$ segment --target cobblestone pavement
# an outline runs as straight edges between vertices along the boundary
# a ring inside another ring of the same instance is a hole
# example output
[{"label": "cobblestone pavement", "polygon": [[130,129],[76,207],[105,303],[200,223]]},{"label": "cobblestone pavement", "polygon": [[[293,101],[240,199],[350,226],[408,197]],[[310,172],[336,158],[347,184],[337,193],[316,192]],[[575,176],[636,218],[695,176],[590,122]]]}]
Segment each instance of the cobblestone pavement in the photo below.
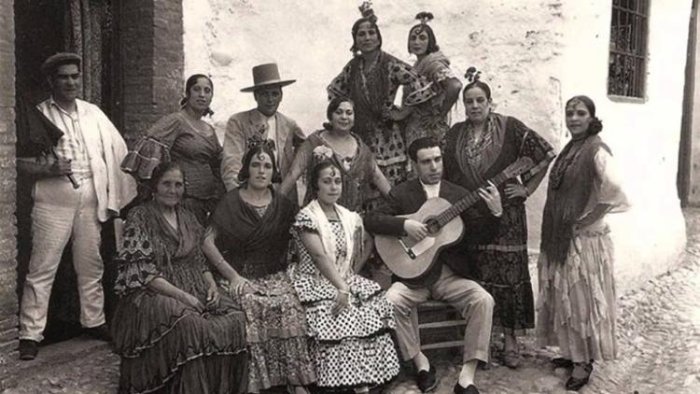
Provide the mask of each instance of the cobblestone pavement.
[{"label": "cobblestone pavement", "polygon": [[[685,212],[688,223],[688,243],[684,261],[672,272],[651,280],[639,289],[622,297],[619,302],[618,332],[619,358],[614,361],[595,364],[591,381],[581,393],[700,393],[700,210],[690,210]],[[119,358],[104,349],[61,365],[55,365],[18,377],[18,387],[2,393],[115,393],[117,386]],[[477,371],[477,384],[483,393],[565,393],[563,385],[568,376],[566,370],[553,368],[549,361],[555,354],[553,349],[539,349],[534,346],[534,338],[528,337],[522,341],[522,364],[516,371],[494,364],[491,369]],[[435,393],[442,394],[450,393],[457,379],[459,356],[442,355],[434,360],[441,381]],[[420,393],[410,376],[403,374],[384,392],[406,394]]]}]

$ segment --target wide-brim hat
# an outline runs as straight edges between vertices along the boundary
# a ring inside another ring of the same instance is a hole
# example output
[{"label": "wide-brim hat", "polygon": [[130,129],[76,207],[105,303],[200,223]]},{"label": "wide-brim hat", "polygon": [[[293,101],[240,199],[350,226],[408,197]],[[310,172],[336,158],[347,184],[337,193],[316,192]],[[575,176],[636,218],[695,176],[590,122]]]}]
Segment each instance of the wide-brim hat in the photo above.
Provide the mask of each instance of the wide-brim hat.
[{"label": "wide-brim hat", "polygon": [[77,54],[70,52],[59,52],[47,58],[42,64],[40,68],[42,73],[46,76],[52,74],[57,67],[64,64],[77,64],[79,68],[83,59]]},{"label": "wide-brim hat", "polygon": [[268,63],[255,66],[252,70],[253,75],[254,85],[252,86],[241,89],[241,92],[252,92],[258,89],[265,87],[277,86],[282,87],[296,82],[296,80],[281,80],[277,64],[275,63]]}]

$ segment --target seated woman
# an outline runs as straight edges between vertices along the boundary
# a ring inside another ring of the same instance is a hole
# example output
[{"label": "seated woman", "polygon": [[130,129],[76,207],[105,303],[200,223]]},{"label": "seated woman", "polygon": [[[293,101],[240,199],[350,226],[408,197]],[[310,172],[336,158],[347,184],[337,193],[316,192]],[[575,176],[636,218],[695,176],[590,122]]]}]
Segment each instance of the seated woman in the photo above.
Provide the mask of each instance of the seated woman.
[{"label": "seated woman", "polygon": [[[286,194],[293,188],[297,179],[306,171],[313,158],[314,151],[323,149],[332,151],[331,159],[335,161],[336,165],[343,173],[343,188],[344,192],[338,200],[339,204],[352,211],[363,212],[364,204],[370,192],[371,184],[384,195],[388,194],[391,186],[379,168],[369,147],[356,135],[351,131],[354,125],[354,104],[350,99],[338,97],[331,100],[327,108],[327,116],[328,122],[324,123],[324,129],[317,131],[310,135],[297,152],[289,173],[281,184],[280,192]],[[312,198],[311,188],[307,188],[305,204],[309,202]]]},{"label": "seated woman", "polygon": [[153,199],[133,208],[127,216],[123,245],[118,257],[118,275],[114,289],[120,297],[112,322],[115,352],[121,356],[119,393],[244,393],[247,385],[248,367],[245,343],[245,315],[236,309],[230,299],[219,293],[200,246],[204,231],[193,214],[180,206],[185,182],[181,168],[176,163],[163,163],[156,168],[150,181]]},{"label": "seated woman", "polygon": [[288,247],[290,239],[289,229],[294,219],[296,205],[274,191],[271,185],[280,178],[271,146],[263,142],[250,148],[243,158],[243,164],[238,176],[241,186],[228,192],[222,199],[211,217],[212,221],[205,236],[203,248],[204,252],[219,272],[228,280],[230,291],[234,293],[246,315],[247,325],[246,329],[250,363],[248,392],[256,393],[274,386],[286,385],[298,393],[307,393],[304,387],[316,381],[315,366],[309,353],[306,321],[303,309],[286,272]]},{"label": "seated woman", "polygon": [[365,232],[359,215],[340,206],[337,202],[341,195],[343,183],[342,171],[327,156],[312,167],[309,184],[316,198],[298,213],[292,231],[299,262],[289,268],[296,290],[305,307],[309,334],[313,340],[312,352],[317,365],[318,386],[325,390],[353,389],[357,392],[366,392],[371,386],[385,383],[397,375],[399,368],[397,355],[389,333],[395,326],[393,310],[378,284],[356,274],[365,262],[372,247],[371,238]]}]

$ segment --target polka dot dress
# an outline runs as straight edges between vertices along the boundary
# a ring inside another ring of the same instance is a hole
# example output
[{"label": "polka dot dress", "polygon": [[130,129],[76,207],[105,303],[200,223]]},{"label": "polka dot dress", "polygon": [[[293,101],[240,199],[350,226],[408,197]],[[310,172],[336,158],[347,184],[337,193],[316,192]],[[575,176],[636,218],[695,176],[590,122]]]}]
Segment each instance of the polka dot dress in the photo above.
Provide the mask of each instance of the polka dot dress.
[{"label": "polka dot dress", "polygon": [[[342,389],[366,385],[384,384],[398,374],[399,370],[398,358],[389,331],[395,328],[393,309],[378,284],[355,274],[348,274],[345,279],[350,288],[350,306],[334,317],[331,312],[337,293],[336,288],[318,271],[307,249],[301,241],[300,236],[303,232],[318,232],[313,221],[301,210],[292,229],[299,262],[292,271],[294,286],[302,303],[305,307],[309,334],[312,338],[312,353],[317,365],[317,383],[320,387]],[[340,221],[330,221],[338,257],[347,252],[344,231]]]}]

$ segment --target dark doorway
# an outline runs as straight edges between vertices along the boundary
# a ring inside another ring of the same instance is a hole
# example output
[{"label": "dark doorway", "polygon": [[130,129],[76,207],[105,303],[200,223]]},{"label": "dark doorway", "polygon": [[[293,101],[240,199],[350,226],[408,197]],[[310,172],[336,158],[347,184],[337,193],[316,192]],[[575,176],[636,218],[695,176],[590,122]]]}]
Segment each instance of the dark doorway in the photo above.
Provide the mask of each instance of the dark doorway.
[{"label": "dark doorway", "polygon": [[[48,86],[39,71],[41,63],[51,54],[61,51],[70,51],[78,53],[83,57],[83,99],[98,105],[109,117],[116,120],[120,119],[117,83],[119,66],[116,60],[118,32],[114,9],[118,6],[118,0],[14,0],[15,29],[16,98],[33,105],[49,97]],[[47,342],[62,340],[78,335],[81,330],[79,319],[79,306],[76,279],[69,244],[65,250],[53,287],[49,309],[48,323],[44,334]],[[31,251],[31,193],[34,184],[20,175],[17,179],[17,238],[18,258],[17,292],[20,302]],[[102,253],[105,264],[104,278],[108,319],[114,299],[111,289],[115,271],[114,266],[110,263],[115,249],[113,223],[109,222],[103,226],[102,239]]]}]

